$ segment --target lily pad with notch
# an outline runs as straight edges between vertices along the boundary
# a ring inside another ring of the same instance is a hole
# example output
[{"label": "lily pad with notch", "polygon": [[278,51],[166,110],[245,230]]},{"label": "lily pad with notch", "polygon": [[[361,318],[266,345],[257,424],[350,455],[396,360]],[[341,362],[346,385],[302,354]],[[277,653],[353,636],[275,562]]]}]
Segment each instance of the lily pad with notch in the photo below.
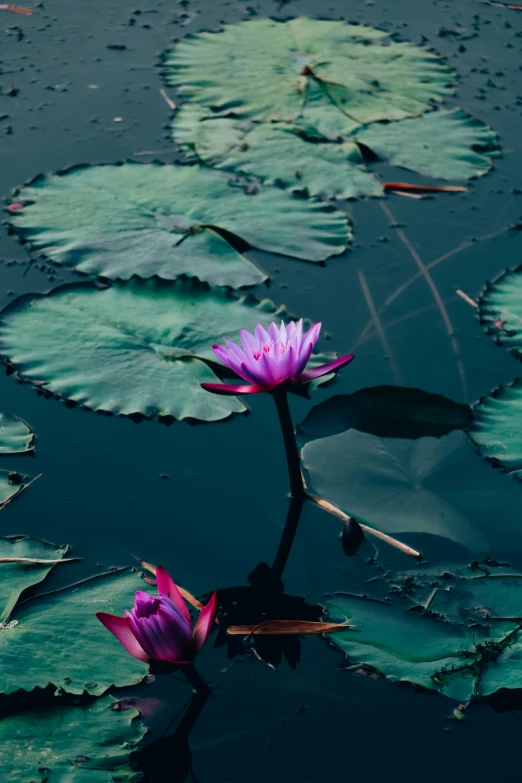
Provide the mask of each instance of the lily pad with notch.
[{"label": "lily pad with notch", "polygon": [[[258,322],[267,328],[271,321],[287,316],[284,308],[277,308],[268,300],[258,301],[250,296],[239,297],[224,289],[211,289],[194,280],[162,281],[157,279],[143,280],[135,278],[126,284],[118,283],[101,290],[90,284],[66,285],[45,296],[25,296],[15,301],[3,312],[0,327],[0,352],[9,358],[21,378],[38,383],[38,388],[92,409],[107,411],[115,414],[215,421],[247,410],[238,398],[213,395],[200,388],[200,383],[220,381],[213,370],[225,370],[216,362],[211,345],[225,337],[235,340],[241,328],[252,328]],[[318,353],[313,360],[320,363],[322,358]]]},{"label": "lily pad with notch", "polygon": [[240,117],[267,121],[294,122],[299,119],[307,120],[307,101],[309,89],[312,93],[312,122],[326,105],[330,112],[354,126],[384,119],[394,120],[423,113],[453,91],[450,85],[454,73],[438,56],[423,47],[393,40],[389,33],[362,25],[350,25],[340,21],[320,20],[301,17],[282,22],[266,19],[257,19],[225,26],[222,32],[205,32],[189,36],[169,50],[164,59],[164,73],[168,84],[176,87],[190,100],[218,111],[232,111]]},{"label": "lily pad with notch", "polygon": [[11,219],[11,226],[33,250],[42,253],[52,262],[86,273],[113,279],[128,279],[135,275],[145,278],[158,277],[171,281],[181,276],[195,277],[210,284],[238,288],[262,283],[267,277],[234,246],[237,238],[245,246],[315,262],[340,254],[346,249],[350,236],[346,215],[275,189],[256,188],[248,195],[241,183],[233,183],[225,173],[195,166],[126,163],[118,166],[109,165],[78,167],[60,174],[40,177],[19,191],[15,198],[25,204]]}]

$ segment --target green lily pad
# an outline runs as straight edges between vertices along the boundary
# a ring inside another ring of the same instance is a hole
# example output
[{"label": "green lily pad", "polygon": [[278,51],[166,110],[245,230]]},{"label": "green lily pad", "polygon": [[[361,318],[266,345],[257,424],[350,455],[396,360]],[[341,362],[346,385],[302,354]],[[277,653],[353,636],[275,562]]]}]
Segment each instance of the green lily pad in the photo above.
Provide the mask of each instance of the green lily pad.
[{"label": "green lily pad", "polygon": [[15,497],[26,485],[28,480],[27,476],[20,475],[19,473],[5,470],[0,470],[0,506]]},{"label": "green lily pad", "polygon": [[267,277],[231,245],[230,234],[255,248],[316,262],[346,250],[349,234],[346,216],[275,189],[261,189],[248,195],[242,187],[232,184],[226,174],[195,166],[127,163],[119,166],[99,166],[74,168],[62,174],[39,178],[18,192],[16,199],[27,205],[12,217],[12,226],[34,249],[43,253],[54,263],[111,279],[128,279],[135,275],[173,280],[181,276],[196,277],[213,285],[224,285],[236,288],[260,283]]},{"label": "green lily pad", "polygon": [[133,569],[122,569],[117,571],[88,579],[76,585],[37,596],[20,604],[11,614],[11,626],[0,632],[0,692],[9,694],[21,689],[30,691],[37,687],[44,688],[50,684],[68,693],[79,694],[101,695],[111,686],[127,686],[139,683],[148,672],[148,666],[130,655],[96,618],[96,612],[103,611],[120,615],[133,606],[135,590],[145,588],[141,576]]},{"label": "green lily pad", "polygon": [[328,103],[333,111],[348,118],[352,123],[361,124],[383,119],[397,119],[422,113],[451,92],[449,85],[453,73],[436,55],[421,47],[393,41],[388,33],[364,26],[347,25],[343,22],[298,18],[283,22],[266,19],[258,19],[225,26],[222,32],[192,35],[178,43],[167,53],[164,64],[167,82],[193,101],[219,111],[234,111],[238,116],[273,121],[294,122],[302,117],[307,101],[308,86],[312,86],[314,102]]},{"label": "green lily pad", "polygon": [[522,267],[515,270],[507,270],[503,273],[492,283],[488,282],[478,301],[480,320],[489,334],[493,335],[497,343],[505,347],[518,358],[522,358]]},{"label": "green lily pad", "polygon": [[[408,541],[422,551],[426,541],[418,536],[427,534],[455,542],[474,552],[486,552],[493,546],[500,549],[512,546],[513,534],[520,526],[520,503],[519,488],[514,482],[511,486],[501,474],[486,463],[477,460],[464,433],[454,432],[441,438],[423,437],[416,440],[377,437],[354,429],[349,429],[338,434],[306,443],[302,451],[303,466],[308,473],[308,483],[315,494],[335,504],[346,513],[369,525],[394,536],[413,535]],[[499,519],[498,508],[503,510]]]},{"label": "green lily pad", "polygon": [[468,405],[456,403],[446,397],[421,390],[392,386],[378,386],[359,390],[352,394],[335,396],[313,407],[305,419],[299,426],[297,432],[298,440],[303,443],[337,434],[352,428],[381,437],[404,438],[414,439],[427,436],[440,437],[456,429],[465,429],[471,421],[471,410]]},{"label": "green lily pad", "polygon": [[26,423],[11,414],[4,413],[0,413],[0,454],[6,454],[25,453],[34,450],[34,434]]},{"label": "green lily pad", "polygon": [[21,594],[28,588],[36,585],[43,581],[53,567],[54,563],[1,562],[5,558],[20,558],[36,560],[59,560],[69,551],[67,546],[59,547],[42,540],[18,536],[16,537],[0,538],[0,621],[4,623],[8,621],[10,615]]},{"label": "green lily pad", "polygon": [[357,625],[357,631],[337,634],[330,640],[342,649],[353,664],[370,666],[395,681],[405,681],[441,692],[456,699],[465,700],[473,696],[487,696],[501,688],[522,688],[522,639],[520,635],[522,608],[522,574],[505,567],[488,567],[475,563],[465,568],[449,565],[439,567],[421,566],[388,579],[380,580],[367,597],[354,595],[337,597],[327,604],[328,611],[334,620],[348,619]]},{"label": "green lily pad", "polygon": [[471,439],[482,456],[501,466],[506,472],[522,478],[522,380],[516,380],[510,386],[502,387],[496,390],[492,394],[482,398],[473,406],[473,418],[469,433]]},{"label": "green lily pad", "polygon": [[109,695],[97,701],[75,706],[57,704],[42,709],[14,714],[0,719],[0,742],[3,754],[2,777],[4,783],[92,783],[131,782],[141,780],[141,774],[131,769],[130,758],[145,735],[146,729],[138,717],[138,711],[133,709],[115,709],[119,703]]},{"label": "green lily pad", "polygon": [[211,346],[226,337],[237,341],[240,328],[252,329],[258,321],[266,327],[273,321],[286,316],[286,312],[266,300],[260,302],[248,297],[239,298],[226,290],[210,289],[193,280],[166,281],[133,279],[126,284],[117,283],[101,291],[91,284],[66,285],[45,296],[24,296],[14,302],[4,311],[0,327],[0,351],[9,358],[22,378],[38,383],[39,387],[92,409],[127,415],[140,414],[150,417],[190,418],[205,421],[216,421],[247,409],[238,398],[214,395],[200,388],[201,382],[219,382],[209,364],[218,367]]},{"label": "green lily pad", "polygon": [[498,138],[496,133],[483,123],[471,117],[460,108],[447,111],[432,111],[420,117],[397,123],[376,123],[357,131],[354,135],[355,140],[364,144],[378,157],[394,165],[399,166],[436,178],[451,180],[463,180],[483,175],[489,171],[492,165],[492,158],[499,154]]},{"label": "green lily pad", "polygon": [[172,127],[175,141],[196,153],[197,158],[217,168],[255,176],[268,184],[279,184],[292,190],[305,191],[312,196],[320,195],[333,198],[348,199],[356,198],[361,195],[378,196],[383,195],[383,188],[373,175],[366,170],[360,148],[352,141],[321,143],[309,143],[303,136],[304,132],[301,128],[275,123],[253,125],[247,121],[235,120],[228,117],[215,116],[196,105],[186,104],[177,114]]}]

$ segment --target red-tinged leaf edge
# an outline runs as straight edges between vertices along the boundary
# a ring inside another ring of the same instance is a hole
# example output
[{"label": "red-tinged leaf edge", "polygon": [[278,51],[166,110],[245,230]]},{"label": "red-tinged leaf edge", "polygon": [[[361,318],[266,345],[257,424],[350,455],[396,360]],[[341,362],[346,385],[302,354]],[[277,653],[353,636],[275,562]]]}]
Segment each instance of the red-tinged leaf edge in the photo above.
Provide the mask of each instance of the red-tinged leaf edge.
[{"label": "red-tinged leaf edge", "polygon": [[418,185],[402,182],[393,182],[389,183],[384,183],[383,186],[385,192],[396,191],[402,191],[416,193],[452,192],[467,192],[467,188],[463,186],[451,185],[430,186],[428,185]]},{"label": "red-tinged leaf edge", "polygon": [[350,630],[353,626],[346,624],[292,620],[274,620],[272,621],[265,621],[257,625],[250,625],[230,626],[227,630],[227,634],[232,635],[244,635],[247,639],[254,635],[306,635],[336,632]]}]

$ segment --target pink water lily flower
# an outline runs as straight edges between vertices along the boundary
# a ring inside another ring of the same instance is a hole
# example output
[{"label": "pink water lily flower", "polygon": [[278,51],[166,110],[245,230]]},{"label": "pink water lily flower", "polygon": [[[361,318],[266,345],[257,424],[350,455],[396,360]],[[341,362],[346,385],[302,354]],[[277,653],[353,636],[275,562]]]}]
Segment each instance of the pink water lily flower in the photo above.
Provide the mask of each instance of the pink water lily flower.
[{"label": "pink water lily flower", "polygon": [[218,394],[231,395],[265,392],[271,391],[286,381],[298,384],[305,383],[341,368],[353,359],[353,355],[348,355],[309,370],[305,369],[320,333],[321,323],[316,323],[303,335],[302,319],[297,322],[290,321],[286,326],[282,320],[280,328],[274,322],[266,329],[258,323],[254,335],[244,329],[240,330],[241,347],[233,342],[225,339],[226,347],[214,345],[212,349],[217,358],[239,376],[253,385],[237,385],[206,383],[200,384],[207,390]]},{"label": "pink water lily flower", "polygon": [[159,596],[155,597],[141,590],[137,591],[134,605],[131,611],[125,611],[124,617],[101,612],[97,613],[97,617],[114,635],[131,655],[144,662],[161,661],[177,664],[187,664],[192,663],[210,632],[217,614],[217,594],[215,593],[203,609],[193,629],[188,608],[175,583],[164,568],[160,567],[155,571]]}]

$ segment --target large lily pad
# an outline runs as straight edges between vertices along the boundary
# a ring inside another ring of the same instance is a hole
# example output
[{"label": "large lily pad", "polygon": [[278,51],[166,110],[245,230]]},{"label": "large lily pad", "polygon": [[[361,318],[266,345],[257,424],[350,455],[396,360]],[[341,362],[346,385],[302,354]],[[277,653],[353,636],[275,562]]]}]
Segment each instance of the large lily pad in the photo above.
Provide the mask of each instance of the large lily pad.
[{"label": "large lily pad", "polygon": [[59,704],[33,711],[17,713],[0,719],[0,743],[2,747],[2,780],[6,783],[95,783],[112,783],[116,781],[137,781],[141,779],[141,774],[130,768],[130,758],[147,731],[134,709],[115,709],[119,703],[109,695],[97,701],[75,706]]},{"label": "large lily pad", "polygon": [[[22,593],[28,588],[36,585],[43,581],[53,567],[53,563],[21,562],[0,562],[0,622],[6,622]],[[60,559],[66,554],[68,546],[59,547],[42,540],[18,536],[16,537],[0,538],[0,561],[5,558],[14,558],[51,561]]]},{"label": "large lily pad", "polygon": [[477,447],[481,455],[499,465],[507,472],[522,478],[522,381],[516,380],[512,385],[495,390],[492,394],[480,399],[473,408],[473,420],[469,432],[471,438]]},{"label": "large lily pad", "polygon": [[211,345],[224,338],[237,339],[240,328],[253,328],[257,321],[267,327],[271,321],[286,315],[283,308],[276,309],[268,300],[259,302],[249,297],[238,298],[225,290],[211,290],[195,281],[180,280],[173,282],[135,279],[126,284],[117,283],[102,291],[90,284],[77,284],[63,287],[46,296],[26,296],[17,300],[4,311],[0,327],[0,351],[7,355],[22,377],[37,383],[39,387],[92,409],[127,415],[140,414],[150,417],[192,418],[207,421],[219,420],[247,409],[237,398],[213,395],[201,389],[200,383],[220,381],[206,362],[216,362]]},{"label": "large lily pad", "polygon": [[370,148],[377,157],[397,166],[403,167],[436,178],[451,180],[462,180],[483,175],[488,172],[492,165],[492,158],[498,154],[498,138],[495,132],[483,123],[471,117],[460,108],[447,111],[434,111],[417,118],[397,123],[375,123],[354,133],[355,139]]},{"label": "large lily pad", "polygon": [[347,655],[351,662],[372,667],[393,680],[410,682],[462,700],[478,695],[487,696],[501,688],[522,688],[522,639],[520,635],[522,608],[522,574],[495,563],[494,568],[474,563],[469,567],[441,566],[437,568],[424,566],[372,584],[369,597],[337,597],[326,605],[333,619],[349,618],[351,623],[359,623],[358,631],[336,635],[332,639]]},{"label": "large lily pad", "polygon": [[382,437],[403,438],[418,438],[428,436],[440,437],[456,429],[464,429],[471,421],[471,410],[468,405],[456,403],[441,395],[434,394],[418,389],[393,386],[378,386],[359,390],[352,394],[335,396],[313,407],[305,419],[298,427],[297,434],[299,441],[303,443],[337,434],[352,428]]},{"label": "large lily pad", "polygon": [[339,434],[307,443],[302,450],[303,463],[308,473],[309,483],[314,493],[335,504],[345,512],[386,533],[396,536],[415,534],[416,547],[422,550],[427,542],[418,536],[426,534],[446,539],[462,545],[473,551],[488,551],[492,545],[499,549],[512,547],[513,531],[519,531],[520,523],[518,486],[513,482],[511,486],[500,473],[476,459],[465,434],[454,432],[439,439],[424,437],[417,440],[378,437],[351,429]]},{"label": "large lily pad", "polygon": [[436,55],[421,47],[393,41],[388,33],[364,26],[347,25],[343,22],[298,18],[286,22],[258,19],[225,26],[223,32],[193,34],[177,44],[165,56],[165,74],[169,84],[180,88],[181,93],[196,102],[221,111],[233,110],[238,116],[273,121],[293,122],[302,117],[307,101],[308,87],[312,88],[315,111],[317,103],[329,106],[335,114],[344,115],[354,124],[419,115],[452,91],[448,85],[453,73]]},{"label": "large lily pad", "polygon": [[365,169],[363,157],[357,144],[352,141],[334,142],[310,143],[302,136],[306,133],[302,128],[289,126],[281,123],[270,123],[253,125],[247,121],[235,120],[229,117],[215,116],[196,105],[186,104],[177,114],[173,124],[173,138],[183,146],[195,152],[198,158],[218,168],[253,175],[268,184],[278,184],[293,190],[305,191],[312,196],[320,195],[334,198],[351,199],[361,195],[378,196],[383,194],[382,185]]},{"label": "large lily pad", "polygon": [[114,279],[127,279],[135,275],[145,278],[157,276],[171,281],[180,276],[196,277],[213,285],[224,285],[237,288],[262,282],[267,277],[230,244],[229,237],[234,235],[255,248],[316,262],[345,251],[349,237],[347,221],[344,215],[275,189],[262,189],[248,196],[242,187],[233,185],[225,174],[194,166],[127,163],[119,166],[78,167],[63,174],[39,178],[18,193],[16,199],[27,204],[12,219],[12,225],[33,248],[45,254],[51,261],[80,271]]},{"label": "large lily pad", "polygon": [[141,681],[148,671],[147,665],[129,655],[97,619],[96,612],[103,611],[121,615],[133,605],[135,591],[144,587],[141,577],[133,568],[118,571],[91,578],[70,587],[38,596],[22,603],[12,612],[10,626],[0,632],[0,693],[11,693],[20,689],[30,691],[37,687],[44,688],[50,684],[68,693],[79,694],[102,695],[111,685],[122,686],[132,685]]}]

